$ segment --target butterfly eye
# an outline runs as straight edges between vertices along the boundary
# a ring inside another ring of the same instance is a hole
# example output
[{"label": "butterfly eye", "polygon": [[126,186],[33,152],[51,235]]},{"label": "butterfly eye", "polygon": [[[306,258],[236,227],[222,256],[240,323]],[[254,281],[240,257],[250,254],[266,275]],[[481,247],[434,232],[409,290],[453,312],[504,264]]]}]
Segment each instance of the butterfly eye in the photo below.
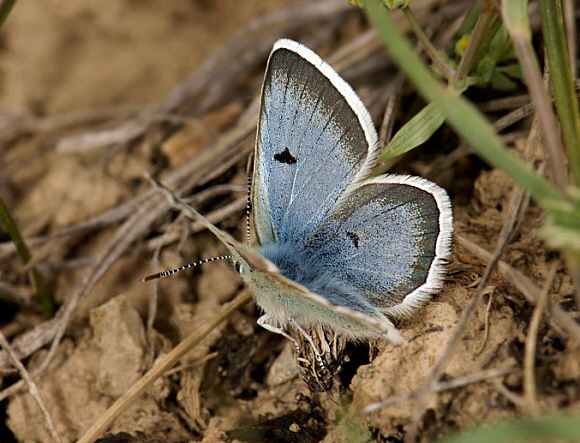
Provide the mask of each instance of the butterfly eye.
[{"label": "butterfly eye", "polygon": [[235,263],[234,261],[234,266],[236,271],[239,273],[241,273],[242,267],[241,263],[240,263],[236,261]]}]

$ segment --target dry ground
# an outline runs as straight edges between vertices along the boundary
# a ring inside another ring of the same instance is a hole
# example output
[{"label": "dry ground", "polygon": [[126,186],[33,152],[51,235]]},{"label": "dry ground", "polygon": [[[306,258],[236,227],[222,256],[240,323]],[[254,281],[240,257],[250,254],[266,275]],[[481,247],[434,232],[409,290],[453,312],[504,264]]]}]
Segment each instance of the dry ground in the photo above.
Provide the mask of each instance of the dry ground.
[{"label": "dry ground", "polygon": [[[74,441],[157,360],[242,290],[240,279],[226,262],[213,263],[149,285],[138,282],[144,274],[223,253],[213,236],[173,213],[142,178],[145,171],[155,174],[175,188],[196,196],[199,208],[240,239],[244,237],[245,160],[253,148],[255,107],[268,50],[279,36],[293,37],[314,48],[351,82],[380,126],[388,97],[393,96],[399,76],[360,14],[343,2],[308,3],[288,0],[232,2],[199,0],[43,1],[18,3],[0,35],[0,193],[27,239],[59,311],[53,320],[39,314],[32,301],[33,287],[4,230],[0,232],[0,290],[13,293],[19,302],[0,301],[0,327],[32,373],[47,361],[36,381],[62,442]],[[252,304],[238,311],[187,355],[179,368],[161,378],[108,429],[122,441],[268,441],[277,442],[402,441],[410,426],[417,426],[423,441],[486,422],[544,411],[577,410],[580,404],[580,354],[577,341],[551,317],[545,316],[539,328],[535,364],[537,402],[522,398],[524,350],[534,306],[497,270],[445,369],[443,381],[497,369],[500,375],[442,391],[431,399],[420,422],[412,422],[414,400],[399,401],[369,414],[357,414],[358,406],[419,390],[445,346],[463,311],[474,296],[488,258],[468,248],[470,242],[490,252],[495,248],[514,193],[510,179],[484,165],[447,129],[441,129],[426,146],[409,154],[396,167],[396,171],[422,175],[447,188],[453,200],[457,241],[446,287],[430,304],[400,325],[407,344],[378,343],[372,347],[348,347],[342,370],[328,392],[311,392],[299,376],[291,346],[256,326],[258,312]],[[535,233],[544,220],[541,211],[531,203],[518,217],[516,232],[502,259],[541,288],[551,268],[556,267],[549,298],[577,318],[570,279],[558,254],[548,249]],[[26,388],[2,393],[0,441],[52,441],[41,412]],[[444,45],[469,2],[417,1],[413,6],[438,45]],[[517,154],[523,157],[530,115],[501,130]],[[397,128],[407,114],[421,106],[409,85],[397,89]],[[472,91],[470,96],[487,109],[495,99],[526,93],[523,87],[514,92]],[[20,380],[1,353],[4,390]],[[516,102],[487,113],[493,121],[522,106]],[[149,305],[157,290],[156,317],[148,323]],[[63,337],[50,351],[53,339],[66,325]],[[538,165],[543,155],[535,154],[532,159]],[[154,256],[162,245],[158,266]]]}]

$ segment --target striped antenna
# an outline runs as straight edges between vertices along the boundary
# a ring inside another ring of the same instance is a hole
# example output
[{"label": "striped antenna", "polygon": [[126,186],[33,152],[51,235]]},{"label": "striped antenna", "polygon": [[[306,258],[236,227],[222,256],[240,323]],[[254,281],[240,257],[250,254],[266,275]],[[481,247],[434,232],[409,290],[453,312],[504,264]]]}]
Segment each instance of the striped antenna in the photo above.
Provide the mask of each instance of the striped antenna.
[{"label": "striped antenna", "polygon": [[247,245],[250,246],[251,235],[251,231],[250,220],[252,206],[251,201],[252,174],[253,155],[249,155],[248,159],[246,172],[247,176],[247,191],[246,214],[246,227]]},{"label": "striped antenna", "polygon": [[140,282],[145,282],[160,278],[166,277],[182,271],[189,268],[204,264],[205,263],[216,261],[218,260],[229,259],[234,258],[230,255],[225,255],[201,260],[197,262],[184,265],[178,268],[163,271],[145,276],[145,277],[141,278]]}]

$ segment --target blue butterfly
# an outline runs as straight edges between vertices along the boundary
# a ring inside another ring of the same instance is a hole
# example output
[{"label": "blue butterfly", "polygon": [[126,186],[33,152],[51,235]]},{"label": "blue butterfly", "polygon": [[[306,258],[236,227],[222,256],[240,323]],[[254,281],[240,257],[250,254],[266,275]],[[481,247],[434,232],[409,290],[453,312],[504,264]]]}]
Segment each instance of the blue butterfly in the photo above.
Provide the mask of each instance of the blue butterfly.
[{"label": "blue butterfly", "polygon": [[288,336],[284,330],[289,326],[299,329],[320,326],[354,340],[378,338],[400,341],[401,336],[389,318],[407,314],[441,288],[446,264],[451,252],[452,214],[450,200],[442,188],[422,178],[398,175],[386,175],[368,179],[379,154],[377,135],[371,117],[356,93],[334,70],[312,51],[296,42],[282,38],[275,44],[269,58],[263,85],[256,144],[251,199],[254,225],[259,243],[255,249],[240,243],[193,210],[193,216],[207,226],[225,245],[236,262],[247,287],[264,313],[257,322],[270,330]]}]

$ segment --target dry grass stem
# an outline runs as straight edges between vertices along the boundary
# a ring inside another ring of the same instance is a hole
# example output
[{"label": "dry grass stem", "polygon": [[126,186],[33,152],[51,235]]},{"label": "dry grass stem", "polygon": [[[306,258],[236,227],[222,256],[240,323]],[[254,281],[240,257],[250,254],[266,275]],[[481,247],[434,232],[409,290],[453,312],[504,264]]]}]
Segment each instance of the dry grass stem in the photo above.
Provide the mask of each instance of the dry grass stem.
[{"label": "dry grass stem", "polygon": [[151,369],[142,377],[122,396],[112,405],[102,417],[89,428],[76,443],[91,443],[101,435],[119,415],[123,413],[132,402],[146,391],[147,388],[158,378],[177,363],[184,355],[204,338],[233,312],[252,300],[251,295],[245,290],[231,302],[224,306],[218,313],[189,336],[182,341],[169,353],[162,359],[157,361]]},{"label": "dry grass stem", "polygon": [[[466,386],[493,378],[500,377],[517,372],[521,369],[507,366],[505,367],[493,368],[484,370],[442,382],[436,382],[434,390],[438,393]],[[421,391],[416,391],[388,398],[379,402],[370,404],[364,407],[362,411],[368,413],[393,405],[411,400],[419,395]]]},{"label": "dry grass stem", "polygon": [[544,287],[536,305],[531,319],[525,346],[524,363],[524,394],[530,414],[537,416],[540,412],[536,390],[535,363],[537,339],[540,324],[547,302],[548,296],[556,274],[559,264],[555,261],[551,267],[545,282]]},{"label": "dry grass stem", "polygon": [[4,335],[0,331],[0,347],[2,347],[9,357],[12,363],[19,373],[27,387],[29,392],[36,402],[44,418],[46,427],[55,442],[61,443],[61,439],[56,431],[52,418],[42,398],[40,390],[24,366],[20,361],[8,342]]}]

